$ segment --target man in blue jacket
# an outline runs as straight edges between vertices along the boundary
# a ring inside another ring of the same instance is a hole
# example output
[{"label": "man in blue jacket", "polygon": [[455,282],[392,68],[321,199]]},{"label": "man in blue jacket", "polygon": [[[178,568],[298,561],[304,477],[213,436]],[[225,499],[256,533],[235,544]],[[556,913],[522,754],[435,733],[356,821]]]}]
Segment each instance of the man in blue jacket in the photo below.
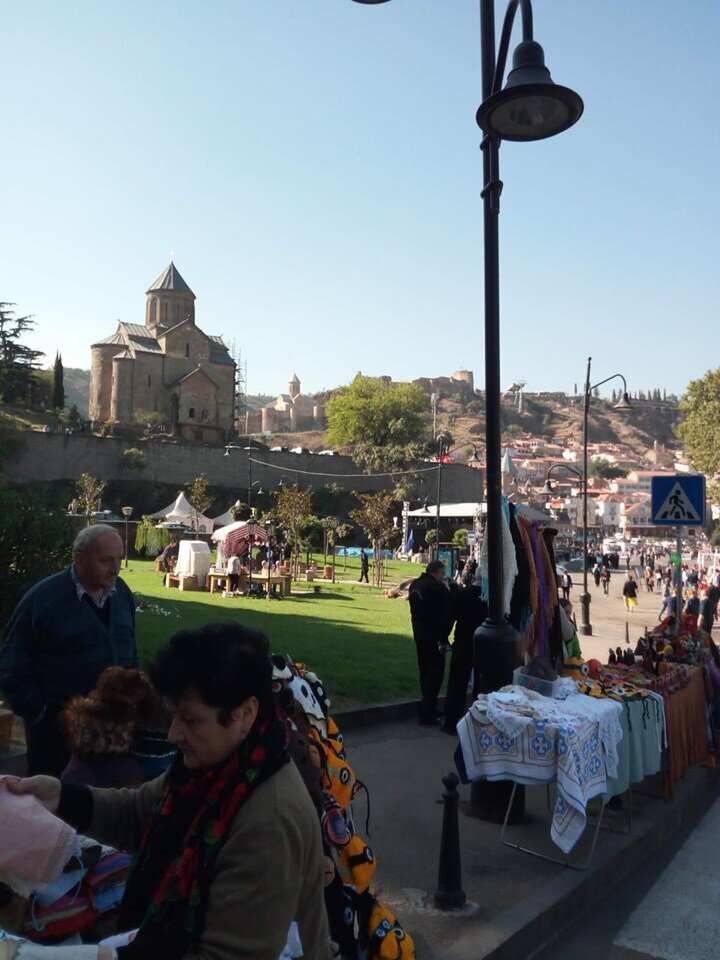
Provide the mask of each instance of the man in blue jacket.
[{"label": "man in blue jacket", "polygon": [[135,605],[131,591],[119,577],[124,548],[122,539],[110,525],[98,524],[80,530],[73,544],[73,563],[69,569],[45,578],[30,589],[21,600],[6,626],[4,643],[0,653],[0,688],[13,709],[25,722],[28,758],[28,775],[43,774],[59,776],[69,759],[69,753],[57,718],[70,697],[89,694],[101,674],[109,666],[138,667],[138,657],[135,639]]}]

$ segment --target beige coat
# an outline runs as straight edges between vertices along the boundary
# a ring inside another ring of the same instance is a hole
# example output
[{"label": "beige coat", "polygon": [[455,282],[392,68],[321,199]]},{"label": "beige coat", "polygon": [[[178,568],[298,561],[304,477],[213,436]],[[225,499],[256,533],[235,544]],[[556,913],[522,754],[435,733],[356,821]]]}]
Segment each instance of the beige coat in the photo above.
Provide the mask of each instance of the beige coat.
[{"label": "beige coat", "polygon": [[[204,930],[196,953],[168,960],[268,960],[279,960],[292,920],[297,921],[306,960],[328,960],[330,953],[323,887],[324,861],[318,817],[295,764],[290,762],[254,790],[234,819],[228,837],[217,857],[214,876],[210,886]],[[165,779],[160,777],[135,790],[92,789],[95,812],[87,835],[124,851],[136,851],[144,824],[154,809]]]}]

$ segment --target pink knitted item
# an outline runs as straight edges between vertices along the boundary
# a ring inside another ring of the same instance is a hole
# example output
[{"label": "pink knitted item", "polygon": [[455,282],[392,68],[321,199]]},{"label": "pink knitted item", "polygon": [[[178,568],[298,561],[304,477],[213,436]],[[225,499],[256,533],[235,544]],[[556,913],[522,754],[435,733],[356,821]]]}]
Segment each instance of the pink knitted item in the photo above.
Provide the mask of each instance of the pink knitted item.
[{"label": "pink knitted item", "polygon": [[9,792],[5,777],[0,782],[0,871],[36,884],[51,883],[60,875],[77,846],[77,835],[73,829],[51,813],[32,795],[16,795]]}]

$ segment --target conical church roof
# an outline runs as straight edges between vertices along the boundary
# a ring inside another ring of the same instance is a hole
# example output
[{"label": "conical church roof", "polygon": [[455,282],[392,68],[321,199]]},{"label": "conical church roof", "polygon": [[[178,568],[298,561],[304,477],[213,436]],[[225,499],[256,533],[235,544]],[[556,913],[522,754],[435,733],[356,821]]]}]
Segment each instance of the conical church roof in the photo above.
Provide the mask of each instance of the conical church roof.
[{"label": "conical church roof", "polygon": [[146,293],[161,290],[167,290],[189,294],[191,297],[195,298],[194,294],[180,274],[172,260],[169,265],[156,281],[152,284]]}]

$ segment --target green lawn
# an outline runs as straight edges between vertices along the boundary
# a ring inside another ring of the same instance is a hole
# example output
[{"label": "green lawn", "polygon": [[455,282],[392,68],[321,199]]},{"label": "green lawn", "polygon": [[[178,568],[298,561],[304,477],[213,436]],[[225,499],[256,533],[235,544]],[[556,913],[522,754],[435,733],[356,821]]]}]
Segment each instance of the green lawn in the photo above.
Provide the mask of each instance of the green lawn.
[{"label": "green lawn", "polygon": [[[418,696],[417,665],[406,600],[382,598],[378,589],[350,582],[331,584],[323,581],[321,594],[302,593],[280,600],[224,598],[220,593],[188,592],[166,589],[151,561],[131,560],[129,569],[121,574],[132,590],[142,595],[156,608],[137,614],[137,635],[143,663],[147,663],[159,646],[180,629],[231,618],[266,633],[275,652],[286,654],[304,662],[324,680],[336,709],[353,705]],[[388,573],[396,581],[419,573],[422,567],[392,561]],[[341,558],[336,565],[336,576],[358,579],[360,561],[349,559],[346,574]],[[299,591],[308,590],[309,585],[303,582],[292,586]]]}]

